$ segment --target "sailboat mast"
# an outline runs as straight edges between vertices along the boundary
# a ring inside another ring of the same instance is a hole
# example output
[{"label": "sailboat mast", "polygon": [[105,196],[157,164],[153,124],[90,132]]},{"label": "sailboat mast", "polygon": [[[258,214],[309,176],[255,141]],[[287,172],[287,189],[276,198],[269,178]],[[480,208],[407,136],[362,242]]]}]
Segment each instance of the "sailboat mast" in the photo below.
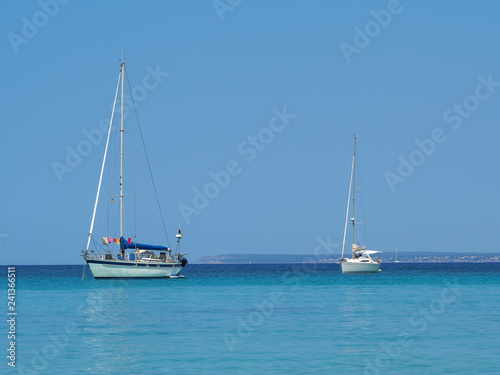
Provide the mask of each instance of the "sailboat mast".
[{"label": "sailboat mast", "polygon": [[356,187],[355,180],[355,174],[356,168],[355,170],[356,152],[356,139],[359,137],[354,134],[354,141],[353,162],[353,187],[352,185],[353,193],[352,218],[351,217],[352,224],[352,244],[356,243],[355,242],[355,191]]},{"label": "sailboat mast", "polygon": [[124,82],[125,68],[125,64],[123,61],[121,64],[121,114],[120,139],[121,146],[120,151],[120,238],[124,237],[123,236],[123,196],[124,198],[123,191],[123,163],[124,141]]}]

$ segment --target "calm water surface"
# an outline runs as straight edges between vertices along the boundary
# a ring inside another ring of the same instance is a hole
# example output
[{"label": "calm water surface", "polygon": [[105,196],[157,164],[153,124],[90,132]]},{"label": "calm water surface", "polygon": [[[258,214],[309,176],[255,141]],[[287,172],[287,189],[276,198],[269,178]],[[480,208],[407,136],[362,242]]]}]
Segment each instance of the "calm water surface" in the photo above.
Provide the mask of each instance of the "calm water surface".
[{"label": "calm water surface", "polygon": [[[18,314],[17,319],[16,369],[7,366],[8,360],[4,357],[0,372],[8,374],[357,374],[500,374],[500,356],[498,352],[500,332],[500,263],[401,264],[384,264],[379,274],[341,275],[337,264],[271,265],[188,265],[183,272],[185,279],[167,280],[96,280],[87,272],[86,280],[81,280],[82,266],[17,266],[16,305]],[[7,290],[7,267],[0,267],[0,280]],[[8,348],[7,334],[3,335],[4,354]]]}]

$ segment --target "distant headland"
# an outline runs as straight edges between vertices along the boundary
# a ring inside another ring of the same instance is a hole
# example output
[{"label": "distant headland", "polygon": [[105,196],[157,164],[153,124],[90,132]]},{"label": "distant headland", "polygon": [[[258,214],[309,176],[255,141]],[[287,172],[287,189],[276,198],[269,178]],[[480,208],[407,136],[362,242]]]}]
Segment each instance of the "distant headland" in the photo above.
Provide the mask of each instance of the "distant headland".
[{"label": "distant headland", "polygon": [[[324,255],[317,257],[306,254],[223,254],[221,255],[212,255],[204,256],[199,259],[198,264],[253,264],[290,263],[339,263],[340,254],[336,255]],[[405,263],[439,263],[462,262],[500,262],[500,252],[490,253],[456,252],[398,252],[398,262]],[[392,263],[396,261],[396,256],[395,252],[384,252],[381,257],[383,263]]]}]

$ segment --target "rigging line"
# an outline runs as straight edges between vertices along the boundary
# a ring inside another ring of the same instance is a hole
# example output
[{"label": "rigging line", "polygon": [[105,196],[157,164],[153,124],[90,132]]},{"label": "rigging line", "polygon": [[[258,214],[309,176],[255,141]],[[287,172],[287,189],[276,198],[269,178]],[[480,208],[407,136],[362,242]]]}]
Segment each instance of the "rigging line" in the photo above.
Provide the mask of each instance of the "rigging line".
[{"label": "rigging line", "polygon": [[354,160],[355,156],[353,153],[353,158],[351,170],[351,174],[349,186],[349,190],[347,204],[344,233],[343,237],[342,252],[341,257],[343,260],[344,256],[344,253],[346,236],[348,219],[349,215],[350,201],[353,180],[354,166]]},{"label": "rigging line", "polygon": [[[112,218],[112,211],[110,199],[111,195],[111,177],[113,173],[114,167],[114,156],[112,164],[111,162],[111,167],[108,167],[109,171],[107,172],[109,175],[109,179],[107,185],[107,194],[105,195],[106,203],[104,208],[105,210],[103,217],[102,215],[102,219],[101,228],[105,228],[105,232],[106,236],[110,236],[111,232],[110,231],[110,225]],[[113,156],[115,153],[113,150],[113,141],[111,141],[110,146]],[[109,125],[112,127],[112,124]]]},{"label": "rigging line", "polygon": [[101,186],[104,169],[106,158],[111,130],[111,125],[112,125],[115,108],[117,98],[118,94],[118,90],[120,81],[120,77],[122,76],[122,72],[120,71],[118,79],[118,82],[116,90],[112,113],[111,116],[110,125],[106,142],[106,146],[102,164],[97,193],[94,208],[91,224],[89,232],[87,246],[86,250],[90,249],[89,248],[90,242],[92,235],[94,223],[99,197]]},{"label": "rigging line", "polygon": [[[109,199],[115,196],[111,194],[112,192],[112,181],[114,180],[117,161],[116,155],[117,145],[119,137],[114,135],[112,137],[110,134],[109,151],[112,156],[112,160],[108,161],[108,165],[110,165],[107,172],[109,176],[107,186],[107,190],[105,210],[105,215],[103,215],[102,224],[101,222],[102,228],[106,228],[106,235],[109,236],[111,235],[111,224],[114,219],[113,205]],[[113,124],[111,121],[110,125],[111,129],[111,134],[116,134],[117,130],[113,128]],[[114,108],[114,112],[116,112],[116,105]]]},{"label": "rigging line", "polygon": [[[108,188],[107,205],[108,221],[107,223],[108,235],[111,234],[111,226],[115,216],[113,206],[109,198],[116,196],[111,194],[112,190],[112,182],[119,179],[114,177],[116,172],[117,158],[116,156],[117,154],[119,136],[114,136],[113,140],[112,151],[113,158],[109,174]],[[116,134],[118,131],[111,129]]]},{"label": "rigging line", "polygon": [[[102,222],[101,224],[102,228],[105,228],[105,232],[108,237],[111,234],[110,229],[110,225],[113,215],[110,201],[111,193],[111,185],[112,177],[114,172],[116,155],[116,141],[117,137],[113,137],[110,141],[109,146],[110,154],[113,155],[113,159],[108,162],[108,168],[107,172],[109,176],[107,187],[107,193],[105,197],[106,201],[105,210],[104,215],[102,215]],[[113,131],[114,132],[112,123],[110,123],[111,131],[113,135]]]},{"label": "rigging line", "polygon": [[[357,207],[361,206],[361,214],[363,225],[362,242],[366,245],[370,243],[369,239],[369,235],[366,215],[365,206],[363,182],[362,177],[360,165],[360,159],[358,156],[357,163],[357,167],[360,193],[359,194],[359,198],[361,202]],[[361,233],[358,225],[358,232],[359,238],[361,237]]]},{"label": "rigging line", "polygon": [[129,92],[131,93],[132,104],[137,121],[138,126],[141,140],[145,155],[154,191],[162,223],[168,247],[170,246],[168,235],[166,229],[165,224],[158,197],[157,192],[152,173],[147,152],[145,145],[141,127],[136,108],[135,102],[130,85],[130,81],[127,72],[125,72],[127,79],[127,83],[129,88]]},{"label": "rigging line", "polygon": [[[136,169],[135,164],[135,142],[131,142],[132,156],[132,182],[133,188],[134,216],[134,242],[138,242],[136,241],[137,235],[137,197],[136,178],[135,173]],[[127,77],[127,82],[128,80],[128,75]]]},{"label": "rigging line", "polygon": [[[97,251],[99,252],[99,249],[105,253],[107,252],[107,249],[103,247],[99,241],[96,241],[94,237],[92,237],[92,240]],[[109,250],[109,247],[108,248]]]}]

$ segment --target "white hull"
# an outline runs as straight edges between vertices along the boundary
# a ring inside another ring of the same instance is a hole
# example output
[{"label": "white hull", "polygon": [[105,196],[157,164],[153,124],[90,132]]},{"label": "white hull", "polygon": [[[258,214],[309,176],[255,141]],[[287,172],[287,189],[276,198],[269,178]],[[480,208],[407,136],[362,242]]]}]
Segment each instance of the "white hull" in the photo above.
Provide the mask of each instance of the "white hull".
[{"label": "white hull", "polygon": [[86,261],[95,279],[96,278],[164,278],[179,277],[179,272],[183,267],[181,262],[165,263],[156,262],[152,263],[128,261],[100,260],[99,259],[85,258]]},{"label": "white hull", "polygon": [[348,259],[341,262],[342,273],[374,273],[380,271],[380,263],[376,262],[361,262],[356,260]]}]

